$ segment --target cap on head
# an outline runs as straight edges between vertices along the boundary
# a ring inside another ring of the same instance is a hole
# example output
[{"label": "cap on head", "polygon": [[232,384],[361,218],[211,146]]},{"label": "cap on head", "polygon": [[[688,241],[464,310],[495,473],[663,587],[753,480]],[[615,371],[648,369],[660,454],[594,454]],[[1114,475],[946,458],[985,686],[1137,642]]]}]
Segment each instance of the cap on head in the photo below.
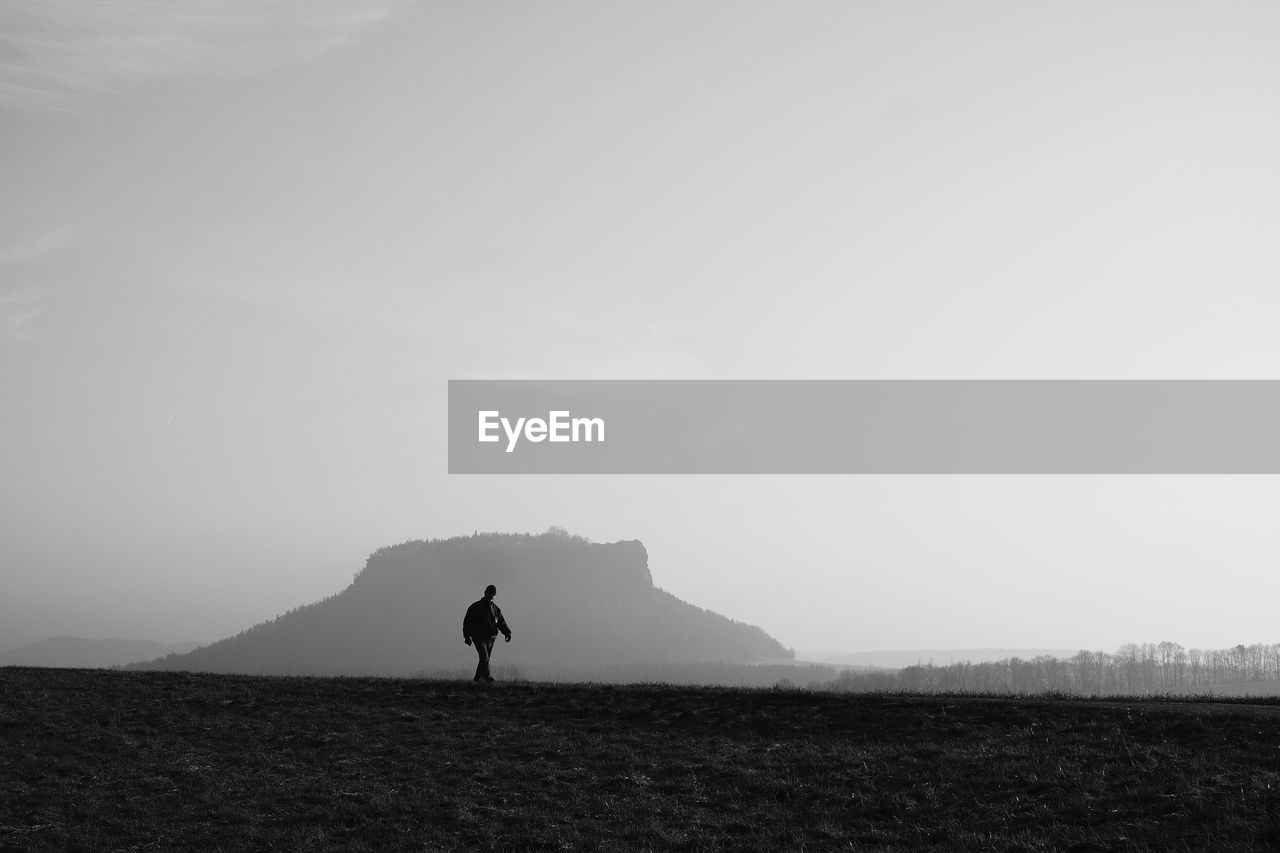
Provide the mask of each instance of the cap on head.
[{"label": "cap on head", "polygon": [[486,597],[492,597],[496,594],[497,590],[495,586],[491,584],[486,587],[484,592]]}]

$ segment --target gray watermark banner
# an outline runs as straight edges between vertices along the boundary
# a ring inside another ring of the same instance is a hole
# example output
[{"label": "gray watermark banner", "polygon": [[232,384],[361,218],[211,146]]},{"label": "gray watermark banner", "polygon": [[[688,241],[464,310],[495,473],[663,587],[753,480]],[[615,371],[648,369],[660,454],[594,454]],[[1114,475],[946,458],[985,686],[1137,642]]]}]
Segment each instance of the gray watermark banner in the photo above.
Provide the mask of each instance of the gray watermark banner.
[{"label": "gray watermark banner", "polygon": [[451,380],[448,387],[448,465],[451,474],[1280,474],[1280,381],[1264,380],[558,380],[511,381]]}]

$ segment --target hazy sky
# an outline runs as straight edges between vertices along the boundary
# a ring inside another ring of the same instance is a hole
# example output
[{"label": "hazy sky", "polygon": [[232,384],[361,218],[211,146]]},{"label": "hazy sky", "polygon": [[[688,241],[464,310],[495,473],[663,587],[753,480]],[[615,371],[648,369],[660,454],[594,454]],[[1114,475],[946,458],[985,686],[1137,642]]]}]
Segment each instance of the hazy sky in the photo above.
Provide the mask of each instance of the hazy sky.
[{"label": "hazy sky", "polygon": [[0,649],[61,633],[210,641],[342,589],[375,548],[411,539],[562,526],[598,541],[642,538],[657,585],[809,650],[1011,646],[1097,648],[1164,639],[1205,647],[1280,640],[1273,607],[1280,589],[1280,479],[1263,477],[451,477],[446,474],[445,397],[449,378],[1280,378],[1280,6],[1265,3],[565,2],[422,3],[256,0],[9,0],[0,7]]}]

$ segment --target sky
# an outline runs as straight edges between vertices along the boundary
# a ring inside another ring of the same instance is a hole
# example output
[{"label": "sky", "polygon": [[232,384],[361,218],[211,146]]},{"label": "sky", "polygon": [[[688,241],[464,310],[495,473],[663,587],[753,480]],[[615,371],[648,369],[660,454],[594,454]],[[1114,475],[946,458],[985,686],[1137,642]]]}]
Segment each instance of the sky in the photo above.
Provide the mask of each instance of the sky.
[{"label": "sky", "polygon": [[0,10],[0,650],[59,634],[209,642],[343,589],[373,550],[407,540],[560,526],[596,541],[643,540],[655,584],[696,604],[757,625],[798,650],[1009,647],[1114,649],[1122,643],[1170,640],[1201,649],[1279,640],[1273,606],[1280,591],[1280,480],[1274,477],[449,476],[444,406],[448,379],[1280,379],[1280,52],[1280,6],[1241,2],[655,2],[441,3],[404,0],[8,0]]}]

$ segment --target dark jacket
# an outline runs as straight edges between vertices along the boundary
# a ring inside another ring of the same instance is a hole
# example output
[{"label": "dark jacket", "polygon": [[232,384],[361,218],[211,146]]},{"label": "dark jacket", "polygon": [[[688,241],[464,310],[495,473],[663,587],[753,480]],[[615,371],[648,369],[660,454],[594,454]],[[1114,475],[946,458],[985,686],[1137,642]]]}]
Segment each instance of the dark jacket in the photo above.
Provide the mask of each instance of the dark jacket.
[{"label": "dark jacket", "polygon": [[499,607],[489,598],[483,598],[470,605],[464,618],[463,631],[464,639],[483,640],[494,638],[499,632],[508,638],[512,635]]}]

